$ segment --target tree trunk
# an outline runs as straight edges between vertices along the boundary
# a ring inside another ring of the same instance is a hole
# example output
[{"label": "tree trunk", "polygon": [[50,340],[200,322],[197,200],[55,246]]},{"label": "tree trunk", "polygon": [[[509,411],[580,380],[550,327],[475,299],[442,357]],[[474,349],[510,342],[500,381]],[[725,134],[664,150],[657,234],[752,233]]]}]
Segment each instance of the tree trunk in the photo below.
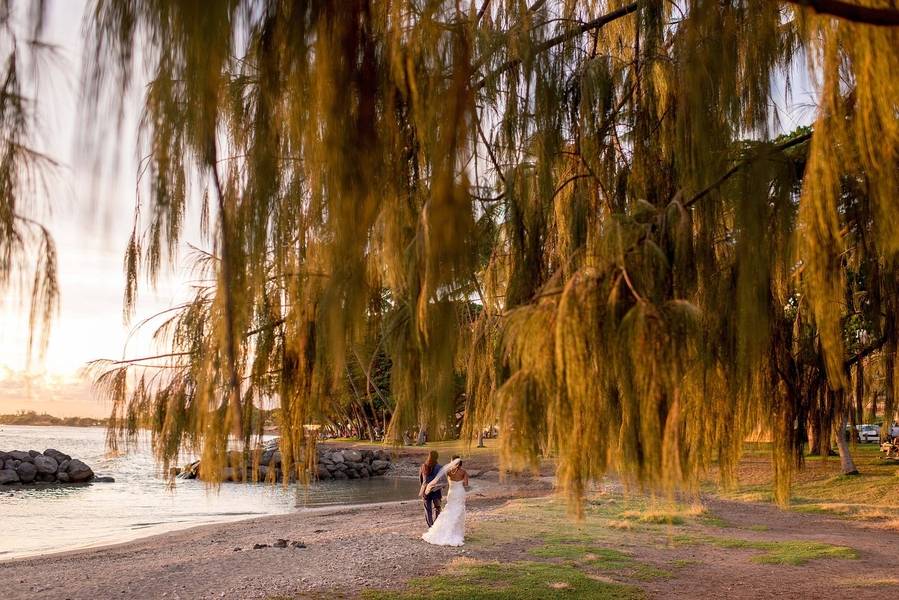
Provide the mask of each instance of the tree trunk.
[{"label": "tree trunk", "polygon": [[896,346],[894,342],[889,342],[885,348],[884,357],[884,373],[885,377],[884,390],[885,394],[884,399],[884,423],[888,426],[893,421],[895,413],[895,391],[894,387],[895,383],[895,356]]},{"label": "tree trunk", "polygon": [[814,456],[823,456],[823,446],[822,433],[820,425],[820,405],[816,399],[815,403],[809,408],[807,419],[807,426],[809,441],[809,455]]},{"label": "tree trunk", "polygon": [[831,448],[830,440],[831,434],[831,428],[830,424],[826,422],[825,416],[826,412],[826,395],[823,388],[815,392],[816,398],[809,411],[808,419],[808,423],[810,438],[810,447],[809,454],[815,456],[828,456]]},{"label": "tree trunk", "polygon": [[859,360],[856,366],[855,375],[855,399],[856,423],[862,423],[864,419],[864,394],[865,390],[864,381],[864,376],[863,361]]},{"label": "tree trunk", "polygon": [[484,432],[483,428],[479,428],[478,433],[478,440],[477,447],[479,448],[483,448],[485,447],[484,440]]},{"label": "tree trunk", "polygon": [[372,442],[376,441],[375,440],[374,430],[361,402],[362,401],[357,401],[354,405],[354,411],[357,415],[357,419],[359,423],[359,439],[363,437],[362,433],[367,431],[368,438]]},{"label": "tree trunk", "polygon": [[419,430],[417,438],[417,445],[422,446],[426,444],[427,438],[427,425],[422,425]]},{"label": "tree trunk", "polygon": [[836,435],[841,467],[842,475],[860,475],[851,456],[846,428],[847,421],[846,409],[842,397],[846,392],[842,391],[836,392],[832,392],[835,396],[834,406],[839,416],[838,422],[839,426]]}]

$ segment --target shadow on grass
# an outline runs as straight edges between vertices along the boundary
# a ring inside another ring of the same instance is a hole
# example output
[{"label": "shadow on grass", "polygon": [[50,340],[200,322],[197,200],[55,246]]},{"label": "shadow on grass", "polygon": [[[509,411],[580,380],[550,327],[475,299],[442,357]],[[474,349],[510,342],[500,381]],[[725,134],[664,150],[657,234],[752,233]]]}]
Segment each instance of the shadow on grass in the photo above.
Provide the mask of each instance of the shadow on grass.
[{"label": "shadow on grass", "polygon": [[699,536],[679,536],[674,539],[675,543],[688,544],[709,544],[728,549],[738,549],[761,550],[765,552],[752,558],[753,563],[800,566],[813,560],[828,559],[859,559],[858,553],[853,548],[817,542],[796,540],[784,541],[761,541],[732,538],[722,538]]},{"label": "shadow on grass", "polygon": [[579,598],[591,600],[619,599],[626,600],[646,598],[643,591],[633,586],[607,581],[592,577],[571,566],[554,563],[518,562],[506,564],[491,563],[458,565],[450,568],[451,573],[412,580],[405,591],[368,591],[361,596],[367,600],[410,600],[424,598],[439,600],[453,600],[463,598],[471,600],[501,600],[508,599],[535,600],[565,598]]}]

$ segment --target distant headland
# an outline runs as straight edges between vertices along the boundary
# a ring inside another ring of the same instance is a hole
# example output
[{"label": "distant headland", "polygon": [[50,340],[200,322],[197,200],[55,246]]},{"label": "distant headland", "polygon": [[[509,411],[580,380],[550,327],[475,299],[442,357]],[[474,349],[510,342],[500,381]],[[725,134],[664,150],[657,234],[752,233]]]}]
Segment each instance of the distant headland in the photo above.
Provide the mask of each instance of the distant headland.
[{"label": "distant headland", "polygon": [[0,425],[19,425],[42,426],[62,426],[83,427],[106,426],[109,419],[100,419],[85,417],[57,417],[45,413],[39,414],[35,411],[20,411],[15,414],[0,415]]}]

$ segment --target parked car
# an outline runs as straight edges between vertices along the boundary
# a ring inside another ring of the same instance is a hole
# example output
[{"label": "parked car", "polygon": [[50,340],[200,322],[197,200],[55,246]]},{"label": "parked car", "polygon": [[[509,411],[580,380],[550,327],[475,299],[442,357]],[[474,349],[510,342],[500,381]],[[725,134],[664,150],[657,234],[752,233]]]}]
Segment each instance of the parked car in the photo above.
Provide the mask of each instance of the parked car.
[{"label": "parked car", "polygon": [[847,425],[844,431],[845,438],[848,440],[854,435],[859,443],[872,442],[880,442],[880,426],[872,424],[861,424],[854,427]]},{"label": "parked car", "polygon": [[869,442],[876,443],[880,442],[880,427],[870,424],[863,424],[858,426],[858,441],[862,443]]}]

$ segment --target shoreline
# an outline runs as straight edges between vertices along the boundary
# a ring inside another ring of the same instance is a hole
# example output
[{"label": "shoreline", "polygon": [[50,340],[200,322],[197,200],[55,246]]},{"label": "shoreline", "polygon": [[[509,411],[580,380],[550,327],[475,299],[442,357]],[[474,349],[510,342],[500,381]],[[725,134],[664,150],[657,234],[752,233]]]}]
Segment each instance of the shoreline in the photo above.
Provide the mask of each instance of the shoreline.
[{"label": "shoreline", "polygon": [[[56,557],[63,554],[106,549],[134,542],[138,542],[159,536],[164,536],[177,532],[187,531],[198,528],[220,526],[245,521],[260,520],[291,515],[313,515],[413,504],[417,504],[416,497],[404,500],[395,500],[380,502],[366,502],[345,504],[339,503],[308,507],[297,507],[291,511],[280,513],[231,515],[237,518],[191,523],[182,526],[166,527],[148,534],[112,541],[105,541],[47,551],[30,553],[7,558],[0,552],[0,565],[7,562],[26,560],[42,557]],[[475,480],[472,484],[472,492],[483,493],[501,486],[485,480]],[[392,478],[411,478],[406,475],[400,475]],[[160,525],[180,525],[177,523],[168,523]]]},{"label": "shoreline", "polygon": [[[199,525],[112,544],[0,560],[0,577],[5,583],[4,600],[46,599],[99,600],[107,598],[261,598],[277,597],[363,589],[396,587],[408,578],[425,575],[455,557],[466,556],[466,548],[432,547],[419,539],[425,528],[420,503],[416,500],[309,508],[290,513]],[[469,518],[474,522],[484,513],[512,497],[550,491],[546,487],[522,480],[522,486],[482,480],[476,481],[469,500]],[[302,542],[306,548],[253,548],[253,544],[271,544],[279,538]]]},{"label": "shoreline", "polygon": [[[153,523],[151,527],[136,529],[131,528],[122,530],[114,538],[61,547],[56,549],[42,550],[8,556],[16,551],[0,552],[0,563],[44,557],[52,557],[68,553],[103,549],[133,542],[137,542],[154,537],[204,527],[229,524],[244,521],[289,515],[310,514],[347,509],[345,510],[410,503],[415,502],[414,498],[379,502],[334,503],[317,506],[294,506],[293,509],[281,512],[259,513],[221,513],[217,515],[209,515],[208,519],[193,521],[177,521]],[[410,479],[410,476],[398,474],[394,476],[387,476],[382,479]],[[237,483],[229,485],[244,485]]]},{"label": "shoreline", "polygon": [[95,551],[109,549],[132,543],[137,543],[157,537],[163,537],[174,533],[185,532],[206,527],[213,527],[248,521],[262,520],[293,515],[301,515],[308,514],[313,515],[335,513],[346,511],[404,505],[417,502],[415,499],[378,502],[343,504],[338,504],[310,507],[299,507],[289,512],[265,514],[249,514],[233,515],[238,518],[184,524],[180,527],[178,523],[168,523],[160,525],[176,525],[170,528],[165,527],[148,534],[114,541],[105,541],[47,551],[31,553],[4,558],[4,554],[0,552],[0,567],[5,563],[29,560],[40,558],[56,557],[88,551]]}]

